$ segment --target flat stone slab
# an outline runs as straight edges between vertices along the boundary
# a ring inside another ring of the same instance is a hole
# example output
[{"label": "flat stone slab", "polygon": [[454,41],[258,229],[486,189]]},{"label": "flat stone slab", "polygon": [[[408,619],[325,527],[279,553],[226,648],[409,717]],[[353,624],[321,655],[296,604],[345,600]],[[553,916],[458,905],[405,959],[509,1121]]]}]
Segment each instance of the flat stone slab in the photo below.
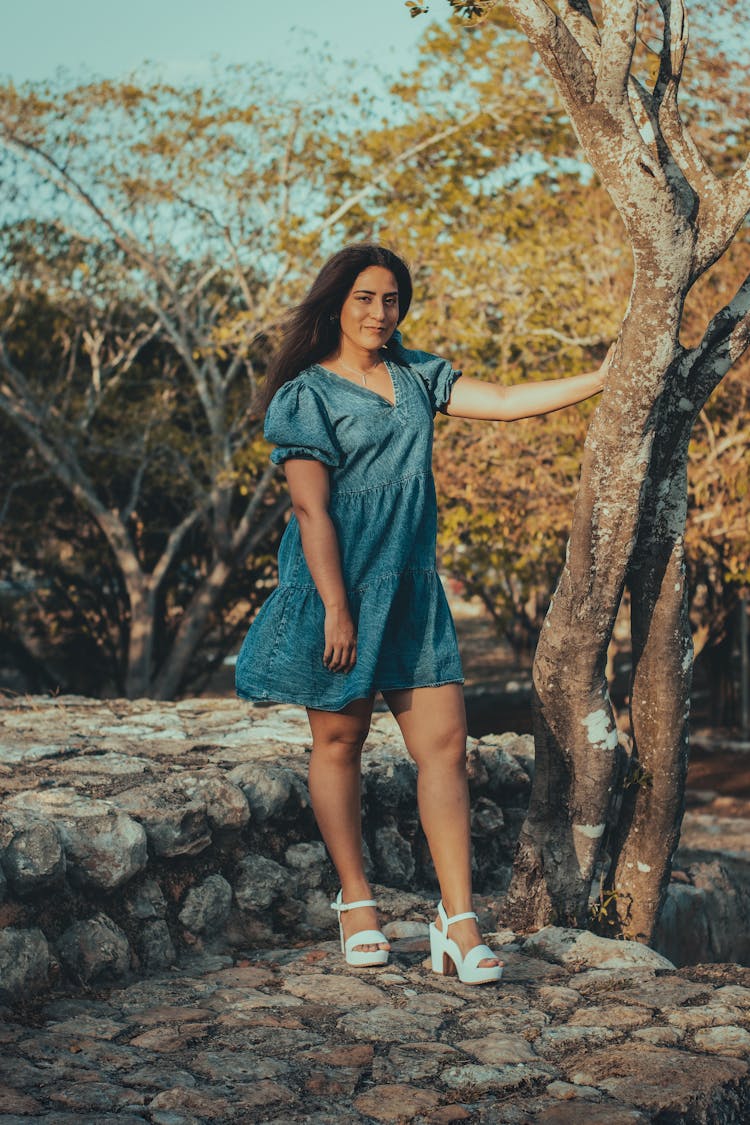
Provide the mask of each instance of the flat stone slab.
[{"label": "flat stone slab", "polygon": [[[554,987],[542,980],[471,988],[434,974],[397,953],[384,969],[348,971],[334,942],[263,951],[217,969],[211,956],[129,986],[101,989],[77,999],[56,996],[40,1006],[29,1026],[9,1011],[0,1027],[0,1120],[72,1122],[198,1122],[342,1125],[377,1122],[573,1125],[644,1125],[657,1119],[695,1123],[750,1120],[750,1004],[750,970],[728,965],[660,972],[623,990],[614,978],[591,990],[590,971],[566,967]],[[645,1017],[650,1031],[670,1033],[680,1012],[685,1029],[679,1045],[660,1046],[638,1038]],[[661,984],[667,1007],[655,1003]]]}]

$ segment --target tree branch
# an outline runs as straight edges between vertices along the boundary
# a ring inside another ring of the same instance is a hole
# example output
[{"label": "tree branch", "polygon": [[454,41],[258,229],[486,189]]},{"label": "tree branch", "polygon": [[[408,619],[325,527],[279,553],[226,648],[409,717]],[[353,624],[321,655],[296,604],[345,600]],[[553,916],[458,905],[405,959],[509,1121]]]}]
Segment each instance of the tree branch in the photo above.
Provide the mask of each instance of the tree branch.
[{"label": "tree branch", "polygon": [[268,489],[276,473],[276,468],[275,464],[270,464],[264,471],[254,490],[251,498],[238,524],[232,537],[231,549],[234,554],[240,554],[245,541],[251,530],[253,522]]},{"label": "tree branch", "polygon": [[[390,184],[387,178],[382,175],[372,179],[341,204],[315,227],[315,233],[319,235],[331,227],[372,192],[378,188],[389,188]],[[392,158],[391,163],[396,166],[409,160],[423,151],[462,130],[480,115],[480,110],[472,113],[458,124],[439,131],[433,134]]]},{"label": "tree branch", "polygon": [[708,326],[700,344],[692,353],[688,353],[689,367],[685,377],[686,399],[702,407],[722,378],[744,353],[750,343],[750,275],[748,275],[731,301],[714,316]]},{"label": "tree branch", "polygon": [[602,20],[600,61],[596,81],[596,97],[620,120],[623,109],[628,104],[627,91],[636,38],[638,0],[605,0],[602,6]]},{"label": "tree branch", "polygon": [[544,0],[506,0],[508,9],[539,53],[571,113],[581,105],[588,106],[593,101],[597,86],[594,70],[581,45],[566,24]]},{"label": "tree branch", "polygon": [[596,69],[599,59],[601,40],[599,29],[594,18],[591,8],[587,0],[562,0],[565,23],[585,54],[592,67]]}]

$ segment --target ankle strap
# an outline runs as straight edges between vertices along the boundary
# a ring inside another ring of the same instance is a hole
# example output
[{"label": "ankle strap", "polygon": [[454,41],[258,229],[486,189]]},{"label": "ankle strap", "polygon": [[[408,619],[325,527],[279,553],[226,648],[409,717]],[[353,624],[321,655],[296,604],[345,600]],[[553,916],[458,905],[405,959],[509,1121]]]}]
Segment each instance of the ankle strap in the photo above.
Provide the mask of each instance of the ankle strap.
[{"label": "ankle strap", "polygon": [[448,926],[457,921],[468,919],[478,920],[478,915],[472,911],[458,914],[447,918],[446,923]]},{"label": "ankle strap", "polygon": [[364,900],[348,903],[343,903],[338,901],[331,903],[331,908],[339,913],[362,907],[374,907],[377,905],[375,900],[372,899],[368,900]]},{"label": "ankle strap", "polygon": [[449,925],[460,920],[469,919],[478,920],[476,913],[472,911],[460,913],[450,917],[448,917],[441,899],[438,905],[438,914],[446,931]]}]

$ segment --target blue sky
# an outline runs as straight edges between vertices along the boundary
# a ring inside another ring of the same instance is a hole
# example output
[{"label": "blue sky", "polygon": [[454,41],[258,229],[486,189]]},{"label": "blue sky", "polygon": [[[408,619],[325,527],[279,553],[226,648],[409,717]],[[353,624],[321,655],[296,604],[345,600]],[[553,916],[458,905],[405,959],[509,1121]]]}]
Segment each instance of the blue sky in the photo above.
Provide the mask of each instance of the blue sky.
[{"label": "blue sky", "polygon": [[0,44],[0,77],[17,81],[50,79],[62,67],[74,77],[123,77],[147,61],[155,64],[165,79],[176,82],[210,77],[212,59],[230,63],[264,61],[292,69],[306,47],[314,51],[327,47],[335,56],[352,61],[354,85],[366,84],[368,68],[393,76],[410,65],[417,40],[432,19],[445,19],[449,9],[445,0],[433,0],[428,14],[412,20],[402,0],[202,0],[131,0],[125,5],[99,0],[11,0],[4,6]]}]

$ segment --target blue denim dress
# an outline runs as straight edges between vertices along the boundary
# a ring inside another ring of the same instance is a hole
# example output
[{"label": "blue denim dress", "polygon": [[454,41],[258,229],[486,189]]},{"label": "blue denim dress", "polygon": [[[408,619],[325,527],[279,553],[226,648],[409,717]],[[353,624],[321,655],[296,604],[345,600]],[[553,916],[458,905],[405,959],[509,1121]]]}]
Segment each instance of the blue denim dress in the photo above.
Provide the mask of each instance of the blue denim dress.
[{"label": "blue denim dress", "polygon": [[298,522],[292,515],[279,549],[279,585],[262,607],[246,636],[236,664],[237,695],[256,701],[290,702],[332,712],[375,692],[463,681],[454,626],[435,564],[437,509],[431,462],[435,411],[445,409],[459,373],[437,355],[404,349],[396,332],[384,354],[394,387],[395,404],[315,363],[279,389],[266,412],[265,437],[276,446],[270,457],[277,465],[290,458],[316,459],[330,467],[330,515],[336,529],[348,601],[357,630],[357,661],[350,673],[330,672],[323,664],[325,611],[304,558]]}]

